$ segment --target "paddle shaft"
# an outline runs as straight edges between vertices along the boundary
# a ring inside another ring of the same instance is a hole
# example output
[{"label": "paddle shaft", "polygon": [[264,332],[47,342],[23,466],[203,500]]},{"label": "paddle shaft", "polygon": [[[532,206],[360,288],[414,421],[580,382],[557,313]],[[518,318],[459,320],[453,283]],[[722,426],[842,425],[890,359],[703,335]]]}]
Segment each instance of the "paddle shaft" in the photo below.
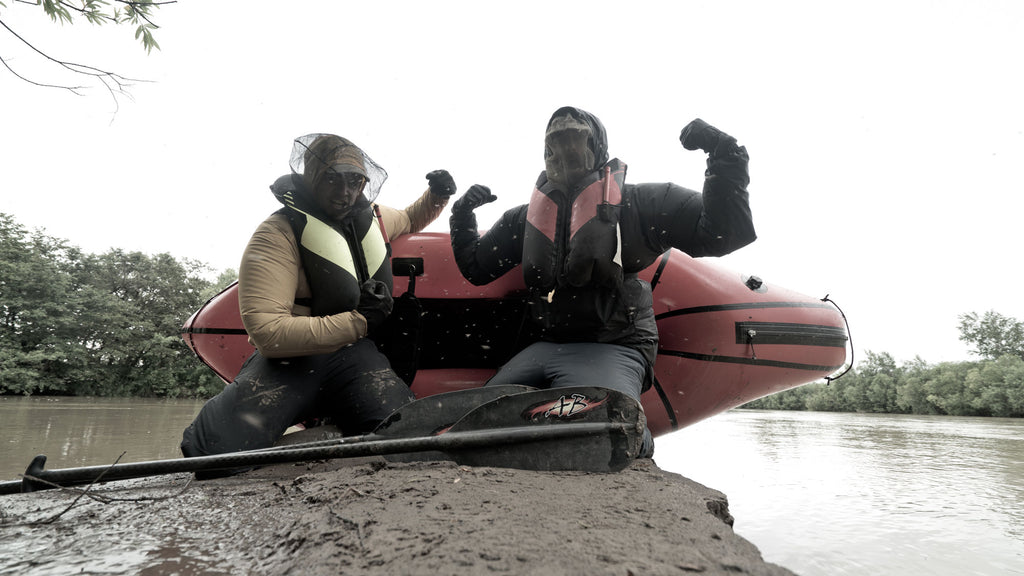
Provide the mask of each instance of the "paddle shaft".
[{"label": "paddle shaft", "polygon": [[[627,424],[619,422],[592,422],[561,426],[532,426],[460,432],[449,432],[436,436],[359,441],[351,443],[299,448],[249,451],[199,457],[49,470],[29,470],[27,474],[54,484],[69,486],[178,473],[203,471],[326,459],[369,456],[426,451],[444,451],[456,456],[460,450],[489,448],[543,441],[549,442],[605,434],[626,434]],[[44,485],[33,485],[27,480],[0,482],[0,495],[50,488]]]}]

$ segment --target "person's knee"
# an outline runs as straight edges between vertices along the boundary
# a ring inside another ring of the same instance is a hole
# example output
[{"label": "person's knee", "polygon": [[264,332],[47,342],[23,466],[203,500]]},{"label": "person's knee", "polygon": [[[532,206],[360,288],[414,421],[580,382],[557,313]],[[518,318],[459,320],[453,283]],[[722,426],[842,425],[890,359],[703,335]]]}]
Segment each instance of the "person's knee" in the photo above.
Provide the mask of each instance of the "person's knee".
[{"label": "person's knee", "polygon": [[373,431],[377,425],[397,409],[413,401],[415,397],[407,385],[389,368],[380,368],[366,371],[345,387],[345,391],[337,398],[338,410],[335,419],[346,435],[367,433]]},{"label": "person's knee", "polygon": [[180,449],[184,457],[189,458],[205,455],[198,447],[197,427],[195,421],[184,430],[182,440],[180,444]]}]

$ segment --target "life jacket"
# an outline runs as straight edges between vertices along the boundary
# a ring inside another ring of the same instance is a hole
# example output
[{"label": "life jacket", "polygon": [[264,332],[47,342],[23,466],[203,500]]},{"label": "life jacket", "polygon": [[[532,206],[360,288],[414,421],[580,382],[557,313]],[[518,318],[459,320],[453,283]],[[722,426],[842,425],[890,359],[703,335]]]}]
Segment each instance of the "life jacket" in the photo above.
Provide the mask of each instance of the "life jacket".
[{"label": "life jacket", "polygon": [[561,286],[580,287],[590,285],[618,286],[622,283],[621,242],[619,223],[626,165],[617,159],[613,159],[589,178],[595,179],[573,197],[557,190],[542,176],[534,190],[528,208],[524,239],[523,270],[525,283],[530,288],[549,291]]},{"label": "life jacket", "polygon": [[327,222],[293,205],[278,210],[289,219],[299,247],[303,265],[312,296],[309,302],[295,302],[310,306],[313,316],[323,316],[355,310],[360,300],[361,286],[369,277],[385,282],[390,292],[393,286],[390,255],[391,250],[377,205],[363,207],[339,223]]}]

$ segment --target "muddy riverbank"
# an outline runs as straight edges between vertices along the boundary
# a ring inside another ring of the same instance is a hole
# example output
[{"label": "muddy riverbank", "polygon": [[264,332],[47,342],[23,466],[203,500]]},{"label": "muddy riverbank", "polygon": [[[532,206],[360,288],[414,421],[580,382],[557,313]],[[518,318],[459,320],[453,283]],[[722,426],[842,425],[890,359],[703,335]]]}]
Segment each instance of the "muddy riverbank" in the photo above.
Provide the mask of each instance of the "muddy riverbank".
[{"label": "muddy riverbank", "polygon": [[764,561],[756,547],[735,533],[724,494],[658,468],[651,460],[640,460],[619,473],[542,472],[462,466],[449,462],[386,463],[381,458],[274,466],[231,478],[194,482],[185,474],[93,486],[94,498],[80,498],[71,490],[0,496],[0,574],[102,574],[179,575],[253,574],[282,575],[513,574],[596,575],[727,574],[786,575],[792,572]]}]

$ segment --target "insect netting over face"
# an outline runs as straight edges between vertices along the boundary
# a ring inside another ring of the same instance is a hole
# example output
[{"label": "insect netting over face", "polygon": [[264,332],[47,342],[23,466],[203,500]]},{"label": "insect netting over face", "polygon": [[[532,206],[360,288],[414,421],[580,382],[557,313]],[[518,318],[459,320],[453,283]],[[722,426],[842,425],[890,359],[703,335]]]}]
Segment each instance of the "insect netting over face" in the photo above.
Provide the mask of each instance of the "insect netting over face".
[{"label": "insect netting over face", "polygon": [[331,217],[338,218],[354,205],[373,202],[379,194],[380,189],[387,177],[386,171],[376,163],[357,146],[347,139],[332,134],[310,134],[295,139],[289,164],[293,173],[301,175],[303,182],[312,195],[312,200]]}]

